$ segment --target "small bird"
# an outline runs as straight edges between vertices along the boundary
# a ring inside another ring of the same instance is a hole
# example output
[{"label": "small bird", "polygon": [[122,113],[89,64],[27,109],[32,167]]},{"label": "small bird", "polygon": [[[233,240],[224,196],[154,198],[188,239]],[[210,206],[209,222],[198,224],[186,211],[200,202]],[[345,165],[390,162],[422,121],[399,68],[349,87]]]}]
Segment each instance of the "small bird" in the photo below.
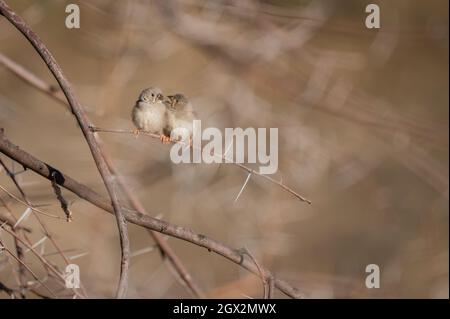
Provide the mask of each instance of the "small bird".
[{"label": "small bird", "polygon": [[159,134],[161,141],[165,141],[169,138],[163,134],[163,130],[167,125],[166,120],[167,122],[166,107],[164,103],[163,104],[164,98],[161,89],[154,87],[144,89],[140,94],[139,97],[134,106],[132,112],[132,120],[136,128],[134,132],[137,137],[141,130],[150,132],[155,134]]},{"label": "small bird", "polygon": [[187,97],[179,93],[168,97],[164,101],[167,111],[167,124],[164,130],[164,134],[170,136],[171,141],[189,141],[189,145],[192,145],[193,122],[197,117],[192,105],[189,101]]}]

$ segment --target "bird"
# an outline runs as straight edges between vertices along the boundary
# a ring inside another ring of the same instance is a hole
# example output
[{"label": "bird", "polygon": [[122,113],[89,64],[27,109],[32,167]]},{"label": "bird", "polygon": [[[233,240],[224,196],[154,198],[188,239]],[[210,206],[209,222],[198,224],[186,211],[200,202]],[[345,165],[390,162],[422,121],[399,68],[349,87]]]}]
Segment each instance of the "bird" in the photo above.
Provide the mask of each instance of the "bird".
[{"label": "bird", "polygon": [[169,138],[168,136],[164,135],[163,130],[167,125],[167,109],[164,103],[164,96],[160,88],[156,87],[150,87],[143,90],[140,94],[138,99],[133,107],[131,117],[136,129],[133,131],[137,138],[140,131],[148,131],[154,134],[159,134],[161,142],[166,142]]},{"label": "bird", "polygon": [[193,108],[193,106],[186,96],[180,93],[168,96],[164,101],[167,111],[167,123],[164,129],[164,134],[170,136],[170,140],[174,141],[178,141],[189,142],[189,146],[192,144],[193,122],[197,117],[196,113]]}]

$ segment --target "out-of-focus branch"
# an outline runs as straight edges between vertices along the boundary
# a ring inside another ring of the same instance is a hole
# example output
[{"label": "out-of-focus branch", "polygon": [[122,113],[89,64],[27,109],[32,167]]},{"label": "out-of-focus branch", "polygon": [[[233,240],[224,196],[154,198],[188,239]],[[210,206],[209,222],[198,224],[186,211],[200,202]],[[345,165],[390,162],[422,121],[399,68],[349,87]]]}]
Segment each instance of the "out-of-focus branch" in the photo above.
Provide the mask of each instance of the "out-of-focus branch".
[{"label": "out-of-focus branch", "polygon": [[[241,266],[259,276],[259,272],[258,268],[252,260],[238,249],[231,248],[220,242],[198,233],[190,229],[175,225],[162,220],[157,219],[145,214],[121,207],[124,212],[124,217],[131,223],[142,226],[149,229],[172,236],[205,248],[220,255]],[[34,157],[9,141],[0,129],[0,152],[47,179],[50,180],[55,173],[57,177],[57,183],[67,189],[98,207],[114,215],[114,210],[109,200],[54,168]],[[273,285],[292,298],[301,298],[302,294],[297,289],[286,282],[279,279],[273,278]],[[261,267],[261,271],[265,273],[267,277],[273,277],[271,273],[266,269]]]},{"label": "out-of-focus branch", "polygon": [[[27,69],[0,53],[0,64],[3,64],[7,69],[30,85],[56,100],[58,102],[63,106],[70,110],[70,107],[65,99],[60,93],[60,89],[52,86]],[[162,237],[159,233],[149,230],[150,235],[158,246],[161,253],[171,264],[180,277],[194,296],[201,298],[205,297],[205,295],[194,281],[191,275],[182,262],[175,253],[170,246]],[[102,142],[98,139],[97,141],[100,149],[101,149],[108,168],[115,177],[119,185],[124,192],[133,208],[139,212],[144,213],[145,209],[138,198],[127,186],[121,175],[117,170],[112,160],[106,151]]]},{"label": "out-of-focus branch", "polygon": [[0,13],[20,31],[28,40],[33,46],[45,62],[47,66],[54,76],[62,89],[83,133],[90,149],[93,157],[110,197],[116,218],[120,237],[121,249],[121,263],[120,278],[116,296],[119,298],[125,298],[128,286],[128,277],[130,257],[130,251],[128,233],[126,222],[114,187],[114,182],[97,142],[94,134],[89,130],[90,122],[82,106],[78,101],[68,81],[53,56],[41,40],[36,33],[34,33],[22,18],[18,15],[2,0],[0,0]]},{"label": "out-of-focus branch", "polygon": [[48,84],[37,76],[26,69],[25,68],[1,53],[0,54],[0,64],[2,64],[10,70],[16,75],[20,78],[26,82],[32,84],[36,88],[42,92],[52,97],[60,102],[66,106],[69,111],[70,107],[67,104],[66,100],[59,88],[52,85]]}]

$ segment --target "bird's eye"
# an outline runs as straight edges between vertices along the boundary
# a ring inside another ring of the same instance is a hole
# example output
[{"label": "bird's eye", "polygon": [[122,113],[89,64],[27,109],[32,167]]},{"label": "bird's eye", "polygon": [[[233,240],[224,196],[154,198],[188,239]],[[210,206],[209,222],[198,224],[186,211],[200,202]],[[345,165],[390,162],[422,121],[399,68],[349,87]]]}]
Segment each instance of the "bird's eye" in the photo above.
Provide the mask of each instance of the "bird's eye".
[{"label": "bird's eye", "polygon": [[154,94],[152,92],[151,96],[154,97]]}]

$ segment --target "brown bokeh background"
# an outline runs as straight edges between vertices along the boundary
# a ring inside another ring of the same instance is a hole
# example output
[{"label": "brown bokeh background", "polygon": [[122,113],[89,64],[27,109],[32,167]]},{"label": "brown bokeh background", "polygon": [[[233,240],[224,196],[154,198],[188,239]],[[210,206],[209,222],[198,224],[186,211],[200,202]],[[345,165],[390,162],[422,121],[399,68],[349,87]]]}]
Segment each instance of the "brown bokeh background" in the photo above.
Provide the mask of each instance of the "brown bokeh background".
[{"label": "brown bokeh background", "polygon": [[[204,127],[279,127],[279,172],[273,176],[313,201],[310,206],[256,175],[252,177],[237,202],[233,202],[248,174],[233,165],[175,165],[169,160],[169,147],[150,137],[102,133],[101,137],[122,175],[153,216],[190,228],[237,248],[246,246],[260,263],[303,291],[307,297],[342,298],[448,298],[448,196],[448,1],[377,1],[381,8],[381,30],[369,30],[364,26],[366,1],[170,1],[170,11],[157,5],[157,1],[7,1],[37,32],[60,64],[93,122],[102,128],[131,129],[130,111],[141,89],[157,84],[166,93],[183,92],[192,100]],[[83,136],[72,115],[52,99],[29,86],[0,65],[0,123],[9,139],[24,149],[105,195],[105,189]],[[71,201],[74,220],[70,223],[43,217],[55,239],[66,251],[81,268],[81,279],[90,297],[112,297],[118,280],[120,251],[115,219],[64,189],[64,196]],[[261,297],[262,289],[258,278],[218,255],[178,239],[166,238],[200,286],[211,297]],[[154,244],[145,229],[130,225],[132,251],[136,253],[132,260],[129,298],[174,298],[190,296],[156,250],[141,253]],[[0,52],[51,83],[56,83],[35,50],[4,18],[0,18]],[[33,203],[49,213],[63,215],[49,182],[28,171],[16,176]],[[0,254],[0,281],[12,287],[18,287],[13,275],[17,264],[5,254]],[[66,4],[77,3],[81,11],[81,29],[65,28]],[[381,288],[365,288],[365,266],[376,263],[381,268]],[[38,247],[54,264],[64,264],[48,241]],[[32,216],[23,223],[34,229],[30,237],[36,242],[44,235]],[[27,252],[27,263],[40,277],[46,274],[38,260]],[[11,204],[17,218],[26,209],[3,193],[2,198]],[[0,184],[17,195],[13,185],[2,170]],[[17,172],[22,168],[1,154],[1,159]],[[12,240],[3,231],[2,240],[12,248]],[[47,284],[57,286],[50,277]],[[277,291],[276,297],[286,297]]]}]

